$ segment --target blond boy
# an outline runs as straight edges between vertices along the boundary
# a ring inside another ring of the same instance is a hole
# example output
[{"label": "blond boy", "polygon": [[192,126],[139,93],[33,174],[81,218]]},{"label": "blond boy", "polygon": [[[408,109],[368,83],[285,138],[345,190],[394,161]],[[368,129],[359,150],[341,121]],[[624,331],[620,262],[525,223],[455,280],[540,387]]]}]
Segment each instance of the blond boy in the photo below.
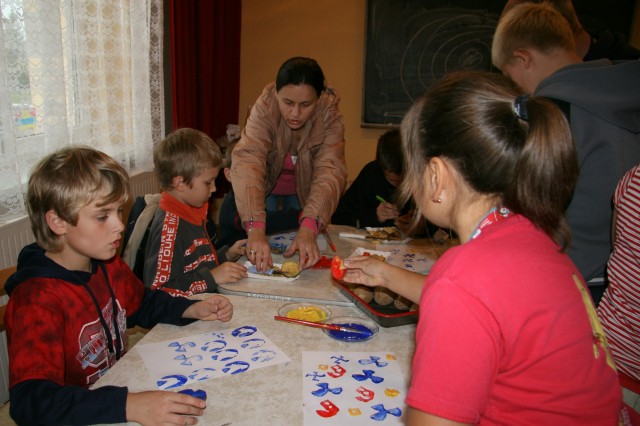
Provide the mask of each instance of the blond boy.
[{"label": "blond boy", "polygon": [[67,147],[47,156],[36,167],[30,177],[27,198],[27,206],[33,232],[37,242],[27,246],[20,252],[16,273],[10,277],[5,287],[10,297],[5,318],[9,347],[11,417],[19,424],[89,424],[134,421],[144,424],[196,422],[195,416],[203,415],[204,401],[187,395],[163,391],[131,393],[124,387],[104,387],[89,391],[89,386],[98,380],[126,351],[125,329],[129,326],[139,325],[148,329],[160,321],[181,326],[189,319],[229,321],[232,315],[232,304],[220,294],[198,302],[147,289],[116,254],[123,229],[122,208],[129,196],[128,177],[124,169],[107,155],[88,147]]},{"label": "blond boy", "polygon": [[244,254],[244,240],[238,241],[229,248],[224,247],[217,253],[206,230],[208,202],[212,193],[216,191],[215,182],[222,164],[222,156],[218,147],[206,134],[195,129],[183,128],[173,132],[154,147],[154,165],[163,191],[160,201],[160,206],[153,220],[146,249],[144,272],[144,282],[150,288],[163,290],[173,295],[189,296],[199,293],[217,291],[217,284],[235,282],[247,276],[247,269],[234,261]]}]

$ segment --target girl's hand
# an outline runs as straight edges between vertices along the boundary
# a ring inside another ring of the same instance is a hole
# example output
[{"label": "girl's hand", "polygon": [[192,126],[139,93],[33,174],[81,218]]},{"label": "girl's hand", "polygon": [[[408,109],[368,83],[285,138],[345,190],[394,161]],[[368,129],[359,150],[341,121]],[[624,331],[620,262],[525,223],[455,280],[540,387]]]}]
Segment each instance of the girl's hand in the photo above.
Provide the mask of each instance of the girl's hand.
[{"label": "girl's hand", "polygon": [[388,268],[393,268],[393,266],[388,264],[381,260],[368,256],[358,256],[355,257],[344,259],[344,264],[346,271],[343,280],[348,283],[354,283],[361,284],[373,287],[380,286],[384,287],[387,281],[385,276]]}]

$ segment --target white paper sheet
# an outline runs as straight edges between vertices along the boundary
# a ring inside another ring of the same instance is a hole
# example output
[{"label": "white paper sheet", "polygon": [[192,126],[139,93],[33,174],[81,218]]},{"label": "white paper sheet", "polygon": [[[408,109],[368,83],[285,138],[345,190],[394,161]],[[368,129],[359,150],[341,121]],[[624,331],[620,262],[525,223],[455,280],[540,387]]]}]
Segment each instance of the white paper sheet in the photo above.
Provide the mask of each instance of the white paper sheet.
[{"label": "white paper sheet", "polygon": [[151,377],[158,388],[163,390],[179,388],[183,386],[215,378],[237,374],[290,361],[289,357],[276,346],[255,326],[247,325],[241,327],[186,337],[174,340],[156,343],[136,345]]},{"label": "white paper sheet", "polygon": [[304,426],[331,425],[402,425],[406,408],[404,401],[406,396],[406,387],[402,373],[394,355],[387,352],[345,352],[336,351],[332,352],[302,352],[303,366],[302,370],[304,422]]}]

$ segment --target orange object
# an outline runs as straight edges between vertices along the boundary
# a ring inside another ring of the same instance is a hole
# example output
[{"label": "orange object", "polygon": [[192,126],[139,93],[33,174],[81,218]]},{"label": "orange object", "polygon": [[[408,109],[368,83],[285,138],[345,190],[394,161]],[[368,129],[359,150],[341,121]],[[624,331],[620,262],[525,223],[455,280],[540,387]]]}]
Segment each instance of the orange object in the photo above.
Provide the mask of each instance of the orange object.
[{"label": "orange object", "polygon": [[334,256],[334,257],[331,264],[331,268],[332,276],[337,280],[341,280],[343,279],[346,272],[346,268],[345,268],[343,260],[338,256]]}]

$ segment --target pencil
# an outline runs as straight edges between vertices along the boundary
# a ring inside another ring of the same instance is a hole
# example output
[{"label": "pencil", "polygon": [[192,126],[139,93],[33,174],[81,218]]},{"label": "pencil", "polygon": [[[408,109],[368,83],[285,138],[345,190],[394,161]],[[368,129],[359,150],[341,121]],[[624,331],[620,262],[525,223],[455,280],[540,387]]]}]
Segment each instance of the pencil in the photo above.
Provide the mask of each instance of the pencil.
[{"label": "pencil", "polygon": [[378,195],[376,195],[376,199],[381,203],[386,203],[387,201],[385,199]]}]

